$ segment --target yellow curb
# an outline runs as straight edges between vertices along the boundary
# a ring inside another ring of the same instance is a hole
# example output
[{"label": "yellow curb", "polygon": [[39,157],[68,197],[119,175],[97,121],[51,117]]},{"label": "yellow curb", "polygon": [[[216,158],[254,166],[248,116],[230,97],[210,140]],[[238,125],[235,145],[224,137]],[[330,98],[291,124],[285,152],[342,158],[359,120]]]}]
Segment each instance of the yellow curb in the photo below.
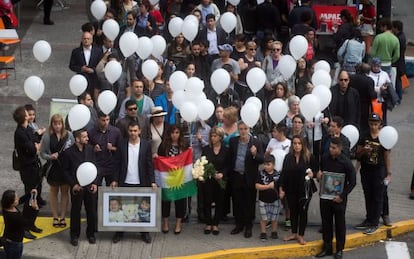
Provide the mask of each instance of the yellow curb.
[{"label": "yellow curb", "polygon": [[[322,240],[318,240],[316,241],[308,242],[306,245],[292,244],[281,245],[262,247],[244,248],[223,250],[199,254],[185,256],[171,257],[165,257],[165,259],[225,259],[250,258],[254,259],[273,258],[277,259],[282,258],[292,258],[310,256],[316,255],[318,253],[322,250]],[[368,235],[362,233],[355,233],[347,235],[345,248],[347,250],[375,243],[381,240],[394,237],[409,232],[414,231],[414,220],[401,221],[403,222],[394,223],[392,227],[380,227],[375,233]],[[333,247],[335,248],[335,239]]]}]

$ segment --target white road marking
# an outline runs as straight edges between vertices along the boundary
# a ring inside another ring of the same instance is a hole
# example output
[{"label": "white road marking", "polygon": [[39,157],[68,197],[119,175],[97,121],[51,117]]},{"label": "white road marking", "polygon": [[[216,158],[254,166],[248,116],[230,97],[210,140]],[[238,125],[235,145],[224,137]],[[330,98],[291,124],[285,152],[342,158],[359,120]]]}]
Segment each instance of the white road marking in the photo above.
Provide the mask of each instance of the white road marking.
[{"label": "white road marking", "polygon": [[400,242],[390,241],[386,241],[385,244],[386,251],[388,259],[411,259],[408,248],[406,242]]}]

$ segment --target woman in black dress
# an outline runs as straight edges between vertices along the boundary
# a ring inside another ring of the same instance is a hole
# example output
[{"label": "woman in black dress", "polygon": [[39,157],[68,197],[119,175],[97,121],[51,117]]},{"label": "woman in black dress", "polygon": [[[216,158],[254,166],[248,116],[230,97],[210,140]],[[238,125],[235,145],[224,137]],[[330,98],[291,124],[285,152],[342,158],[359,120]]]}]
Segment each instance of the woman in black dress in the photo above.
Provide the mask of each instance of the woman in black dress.
[{"label": "woman in black dress", "polygon": [[[184,135],[181,130],[177,125],[170,125],[168,128],[164,138],[161,143],[158,149],[158,155],[160,156],[169,157],[176,156],[186,151],[189,147],[184,138]],[[174,234],[181,234],[181,224],[186,212],[186,206],[187,198],[182,198],[184,199],[174,200],[175,207],[176,223],[175,227]],[[171,201],[163,200],[161,205],[162,209],[162,216],[163,220],[162,225],[162,232],[166,234],[169,230],[169,220],[171,205]]]},{"label": "woman in black dress", "polygon": [[[220,127],[214,126],[209,133],[209,145],[204,147],[202,151],[202,156],[206,156],[207,161],[212,164],[213,164],[216,171],[214,178],[206,179],[202,184],[202,188],[204,200],[204,213],[206,224],[204,231],[205,234],[213,233],[213,235],[218,235],[219,233],[218,225],[223,213],[225,189],[220,186],[219,181],[223,181],[227,178],[229,167],[229,150],[222,143],[224,135],[224,130]],[[214,217],[212,217],[212,208],[211,204],[215,202],[215,210]]]},{"label": "woman in black dress", "polygon": [[[65,217],[69,198],[69,186],[64,177],[63,170],[61,166],[60,156],[65,149],[74,144],[74,139],[72,134],[65,129],[63,118],[60,114],[55,114],[51,117],[49,129],[42,138],[40,156],[47,161],[46,168],[50,168],[46,178],[50,186],[50,205],[53,216],[53,227],[66,227]],[[61,192],[60,209],[60,215],[58,208],[58,195],[59,191]]]},{"label": "woman in black dress", "polygon": [[304,234],[307,223],[307,212],[312,193],[309,188],[305,188],[305,181],[309,181],[309,185],[313,182],[312,178],[318,170],[318,166],[313,156],[310,152],[303,138],[296,134],[292,139],[292,143],[290,151],[284,159],[282,171],[280,177],[280,182],[279,195],[282,200],[286,194],[286,196],[290,212],[292,228],[291,226],[292,235],[285,237],[283,241],[297,240],[302,246],[306,243],[304,239]]},{"label": "woman in black dress", "polygon": [[[7,190],[3,193],[1,202],[4,221],[5,226],[3,235],[4,243],[4,248],[6,255],[6,259],[18,259],[22,257],[23,249],[23,240],[24,234],[26,229],[31,226],[32,222],[29,220],[27,220],[17,208],[19,202],[19,198],[17,194],[14,190]],[[37,215],[39,208],[36,199],[33,199],[30,204],[31,205],[30,210],[32,210],[32,214]],[[31,192],[36,195],[38,190],[32,188]]]}]

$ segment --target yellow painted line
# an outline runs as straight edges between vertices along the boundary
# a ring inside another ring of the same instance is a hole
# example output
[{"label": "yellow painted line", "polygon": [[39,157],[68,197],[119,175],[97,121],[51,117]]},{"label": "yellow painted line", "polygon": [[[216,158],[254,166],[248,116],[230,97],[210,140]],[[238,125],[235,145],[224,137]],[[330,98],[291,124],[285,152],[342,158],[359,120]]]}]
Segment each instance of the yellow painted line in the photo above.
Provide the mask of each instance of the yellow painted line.
[{"label": "yellow painted line", "polygon": [[[310,256],[315,255],[321,251],[323,243],[321,239],[316,241],[309,242],[305,245],[293,244],[280,245],[261,247],[229,249],[193,255],[173,257],[165,257],[165,259],[227,259],[250,258],[254,259],[273,258],[290,258]],[[401,221],[403,222],[394,223],[392,227],[380,227],[373,235],[366,235],[361,232],[347,235],[346,240],[345,250],[351,250],[359,247],[364,246],[386,239],[389,234],[393,237],[409,232],[414,231],[414,220]],[[332,246],[335,247],[335,239]]]},{"label": "yellow painted line", "polygon": [[[69,228],[70,224],[70,219],[68,218],[65,219],[67,225],[65,228],[59,227],[60,228],[53,227],[52,222],[53,224],[53,218],[51,217],[37,217],[35,224],[38,228],[43,229],[42,233],[37,233],[31,232],[38,238],[34,239],[34,240],[46,237],[60,232],[65,230]],[[4,222],[3,217],[0,217],[0,226],[5,226],[4,225]],[[23,241],[25,243],[33,241],[33,240],[24,238]],[[1,228],[1,235],[2,233],[4,228],[2,227]]]}]

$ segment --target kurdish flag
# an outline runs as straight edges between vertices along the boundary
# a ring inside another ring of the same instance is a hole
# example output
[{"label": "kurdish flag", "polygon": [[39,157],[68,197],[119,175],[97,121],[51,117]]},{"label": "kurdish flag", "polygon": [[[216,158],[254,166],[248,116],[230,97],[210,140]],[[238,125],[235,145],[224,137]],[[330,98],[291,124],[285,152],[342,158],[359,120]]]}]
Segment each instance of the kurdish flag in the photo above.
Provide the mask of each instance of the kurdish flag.
[{"label": "kurdish flag", "polygon": [[166,157],[160,156],[154,159],[154,169],[156,182],[162,189],[162,200],[167,201],[173,201],[181,199],[195,195],[197,192],[197,187],[195,182],[192,176],[192,150],[190,147],[188,150],[182,153],[177,156],[171,157]]}]

